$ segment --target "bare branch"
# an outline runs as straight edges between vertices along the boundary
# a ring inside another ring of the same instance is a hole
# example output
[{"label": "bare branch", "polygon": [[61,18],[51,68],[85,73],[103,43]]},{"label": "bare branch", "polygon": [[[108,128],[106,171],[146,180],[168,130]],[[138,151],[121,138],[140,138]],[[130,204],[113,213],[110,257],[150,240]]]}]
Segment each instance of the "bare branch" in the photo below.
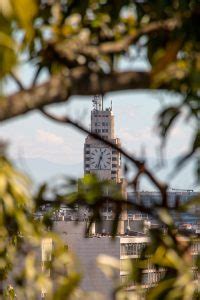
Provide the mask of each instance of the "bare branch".
[{"label": "bare branch", "polygon": [[[165,32],[173,30],[181,25],[181,21],[177,18],[173,18],[162,21],[153,22],[140,28],[135,28],[135,31],[126,35],[122,38],[117,40],[104,42],[99,45],[90,44],[88,39],[81,39],[78,35],[75,40],[65,41],[62,48],[53,44],[49,43],[49,50],[52,51],[52,56],[56,56],[58,55],[60,62],[69,67],[76,66],[78,61],[78,56],[81,55],[88,58],[93,61],[95,61],[102,56],[118,54],[126,52],[130,46],[134,44],[138,41],[141,36],[145,36],[150,35],[156,32],[165,31]],[[45,52],[43,55],[45,56]]]},{"label": "bare branch", "polygon": [[44,109],[41,109],[41,112],[47,117],[53,120],[54,121],[64,124],[68,124],[91,136],[96,139],[100,140],[101,141],[107,145],[110,146],[118,151],[133,163],[138,170],[139,174],[143,174],[147,176],[150,180],[160,192],[163,200],[163,206],[167,207],[167,185],[164,184],[159,181],[151,171],[147,169],[144,162],[137,159],[132,155],[131,155],[123,149],[110,141],[97,134],[92,132],[87,129],[82,125],[72,120],[68,117],[64,116],[65,117],[59,117],[51,114]]},{"label": "bare branch", "polygon": [[110,92],[113,91],[135,89],[145,89],[150,88],[150,72],[115,72],[108,74],[91,73],[84,67],[71,69],[70,74],[65,75],[61,74],[52,76],[48,82],[14,94],[9,96],[5,99],[0,99],[0,121],[4,121],[11,118],[24,114],[32,110],[41,108],[49,104],[58,103],[67,101],[70,95],[91,95]]},{"label": "bare branch", "polygon": [[[145,35],[149,35],[155,32],[158,32],[162,30],[167,31],[173,31],[173,30],[181,25],[181,21],[177,18],[173,18],[162,21],[153,22],[147,25],[146,25],[142,28],[140,28],[133,33],[133,34],[126,36],[122,39],[118,41],[108,42],[102,43],[99,47],[99,53],[104,55],[107,54],[112,54],[112,53],[116,54],[127,50],[130,45],[136,42],[137,42],[140,37]],[[93,52],[90,53],[94,53],[95,47],[93,47]]]},{"label": "bare branch", "polygon": [[[112,72],[109,74],[100,74],[89,71],[87,67],[77,67],[70,70],[68,74],[61,74],[53,76],[46,83],[36,86],[35,85],[40,71],[40,67],[37,71],[33,80],[33,85],[30,89],[23,91],[23,87],[20,81],[14,75],[13,77],[19,86],[21,91],[10,96],[5,99],[0,101],[0,122],[28,112],[32,110],[37,109],[49,104],[67,101],[70,95],[92,95],[102,93],[104,94],[108,92],[121,90],[136,89],[145,89],[150,88],[150,72]],[[168,19],[163,21],[153,22],[147,25],[143,28],[139,28],[135,33],[126,36],[122,39],[118,41],[101,43],[99,46],[90,45],[87,41],[83,41],[83,45],[80,44],[80,39],[77,45],[68,45],[68,54],[74,51],[75,59],[76,61],[77,55],[82,54],[93,59],[95,59],[102,55],[122,53],[128,49],[128,47],[138,40],[141,36],[148,35],[161,30],[167,31],[171,31],[180,26],[182,22],[177,18],[175,19]]]},{"label": "bare branch", "polygon": [[101,43],[99,46],[93,45],[88,44],[88,40],[82,40],[81,42],[79,37],[74,41],[70,41],[65,45],[64,49],[55,49],[58,54],[63,57],[71,63],[75,63],[78,55],[81,54],[85,56],[95,60],[102,55],[118,54],[127,51],[129,47],[138,41],[141,36],[151,35],[156,32],[163,31],[172,31],[181,25],[181,21],[177,18],[172,18],[162,21],[153,22],[141,28],[136,28],[134,32],[130,34],[128,34],[124,37],[118,40]]},{"label": "bare branch", "polygon": [[39,76],[42,69],[42,66],[39,66],[37,70],[33,79],[32,86],[35,86],[37,82]]},{"label": "bare branch", "polygon": [[12,78],[18,86],[20,89],[21,90],[25,90],[24,86],[23,85],[15,73],[11,72],[10,73],[10,74]]}]

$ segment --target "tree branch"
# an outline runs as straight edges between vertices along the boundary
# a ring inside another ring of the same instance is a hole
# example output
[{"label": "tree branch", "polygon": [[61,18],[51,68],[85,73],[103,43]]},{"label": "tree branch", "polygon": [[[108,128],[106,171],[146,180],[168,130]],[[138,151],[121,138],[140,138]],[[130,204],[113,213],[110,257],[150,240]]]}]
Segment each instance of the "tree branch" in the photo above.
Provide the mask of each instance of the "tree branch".
[{"label": "tree branch", "polygon": [[41,71],[42,71],[42,66],[39,66],[35,74],[33,79],[32,86],[35,86],[36,84]]},{"label": "tree branch", "polygon": [[12,78],[15,82],[19,88],[20,90],[24,90],[25,89],[22,83],[14,72],[10,72],[10,74]]},{"label": "tree branch", "polygon": [[54,60],[70,68],[70,69],[78,65],[79,65],[79,57],[83,56],[90,61],[96,61],[102,57],[119,54],[123,54],[123,53],[128,51],[129,47],[134,44],[138,41],[140,37],[145,36],[149,36],[153,33],[163,31],[165,35],[165,32],[173,31],[173,30],[181,25],[181,20],[178,18],[173,18],[162,21],[158,21],[152,22],[139,28],[135,27],[134,33],[129,33],[119,39],[110,41],[104,42],[98,45],[92,44],[90,40],[86,37],[84,39],[77,34],[76,39],[63,41],[61,44],[57,44],[49,42],[47,48],[42,51],[42,55],[44,59],[49,56],[54,58]]},{"label": "tree branch", "polygon": [[[70,95],[92,95],[101,93],[105,93],[113,91],[133,89],[145,89],[150,88],[150,72],[127,72],[104,74],[98,74],[94,72],[90,72],[86,67],[76,67],[78,68],[71,69],[69,74],[65,75],[53,75],[48,82],[34,87],[39,71],[36,73],[32,88],[27,90],[22,91],[9,96],[4,100],[0,99],[0,122],[28,112],[32,110],[37,109],[49,104],[67,101]],[[95,59],[102,55],[122,53],[128,49],[128,47],[138,40],[142,36],[148,35],[161,30],[168,31],[172,31],[181,25],[181,20],[172,18],[163,21],[153,22],[141,28],[137,29],[135,33],[126,36],[119,41],[107,42],[101,44],[97,46],[89,45],[87,41],[83,43],[83,45],[80,44],[80,38],[76,47],[68,45],[69,50],[75,51],[75,56],[82,53],[83,55],[90,56]],[[16,80],[21,90],[23,88],[19,81]]]},{"label": "tree branch", "polygon": [[108,92],[114,91],[134,89],[145,89],[150,88],[150,72],[115,72],[108,74],[90,73],[87,68],[83,67],[71,69],[69,74],[65,75],[61,74],[52,76],[48,82],[42,84],[23,91],[20,91],[4,99],[0,99],[0,121],[4,121],[11,118],[24,114],[35,109],[38,109],[50,104],[68,101],[69,95],[91,95],[103,93],[104,94]]},{"label": "tree branch", "polygon": [[92,132],[87,129],[82,125],[77,122],[74,121],[68,117],[64,116],[65,117],[59,117],[51,114],[44,109],[39,110],[47,117],[54,121],[64,124],[69,124],[81,131],[100,141],[101,141],[107,145],[118,151],[133,163],[138,170],[140,174],[142,173],[147,176],[150,180],[160,192],[162,197],[163,203],[161,204],[165,207],[169,206],[168,205],[167,200],[167,185],[160,182],[150,170],[146,167],[144,162],[137,159],[132,155],[131,155],[123,149],[112,142],[95,133]]},{"label": "tree branch", "polygon": [[167,31],[173,31],[173,30],[181,25],[181,23],[180,19],[176,18],[172,18],[164,21],[160,21],[149,23],[151,24],[146,25],[142,28],[137,29],[133,34],[129,35],[118,41],[110,42],[106,42],[100,45],[99,48],[99,52],[102,54],[112,54],[112,53],[116,54],[125,51],[127,51],[129,46],[134,43],[138,41],[138,39],[142,36],[149,35],[153,33],[158,32],[162,30]]},{"label": "tree branch", "polygon": [[150,35],[156,32],[165,31],[165,32],[172,31],[181,25],[180,19],[176,18],[173,18],[162,21],[156,21],[139,28],[136,27],[133,33],[125,35],[125,36],[118,40],[104,42],[99,45],[95,45],[89,44],[88,39],[80,39],[80,36],[78,35],[75,40],[64,41],[63,47],[58,46],[57,48],[55,44],[49,44],[49,50],[53,51],[51,55],[55,57],[58,53],[61,60],[62,60],[70,66],[77,64],[77,59],[80,54],[93,60],[97,60],[97,58],[105,55],[118,54],[126,52],[130,46],[137,42],[141,36],[145,36]]}]

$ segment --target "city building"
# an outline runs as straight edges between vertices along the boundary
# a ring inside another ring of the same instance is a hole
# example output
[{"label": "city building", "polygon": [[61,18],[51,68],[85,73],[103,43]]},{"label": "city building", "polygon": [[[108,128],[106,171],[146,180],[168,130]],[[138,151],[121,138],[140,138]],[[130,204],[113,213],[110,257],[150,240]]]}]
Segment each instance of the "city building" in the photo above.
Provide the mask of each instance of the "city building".
[{"label": "city building", "polygon": [[[107,145],[102,141],[96,139],[90,135],[88,135],[85,140],[84,149],[84,174],[92,173],[97,175],[101,179],[106,179],[115,181],[117,183],[121,183],[121,156],[119,152],[115,149]],[[93,108],[91,112],[91,132],[100,135],[104,139],[108,140],[114,144],[118,147],[120,147],[120,140],[115,135],[114,120],[114,116],[112,110],[112,104],[110,108],[103,109],[103,99],[99,96],[95,96],[93,100]]]},{"label": "city building", "polygon": [[[130,259],[133,261],[139,259],[141,253],[145,246],[150,242],[149,237],[142,233],[138,233],[135,235],[117,235],[114,240],[108,235],[104,235],[96,234],[94,229],[90,236],[86,238],[85,235],[85,230],[86,222],[80,222],[79,223],[71,222],[59,221],[54,223],[54,230],[59,233],[62,239],[66,244],[76,255],[80,265],[79,272],[83,273],[83,279],[81,283],[81,288],[86,291],[92,292],[96,291],[102,294],[104,300],[108,300],[112,298],[113,290],[116,284],[119,285],[128,283],[128,278],[130,274],[130,271],[127,266]],[[109,257],[113,257],[118,260],[118,266],[112,279],[107,277],[97,265],[98,258],[103,254]],[[143,271],[142,279],[143,287],[147,288],[156,283],[163,274],[163,270],[157,270],[149,264]],[[133,282],[126,285],[127,292],[134,291],[137,285]],[[49,249],[49,240],[47,240],[47,249]]]},{"label": "city building", "polygon": [[[135,293],[136,289],[136,283],[129,281],[130,270],[127,267],[130,260],[134,263],[139,259],[141,252],[147,244],[151,243],[148,230],[153,227],[161,228],[160,224],[148,215],[125,207],[125,212],[120,216],[119,227],[116,238],[113,240],[111,236],[113,217],[113,206],[107,203],[101,213],[103,221],[101,224],[94,222],[87,238],[85,234],[88,223],[90,215],[90,210],[86,207],[78,207],[74,210],[63,204],[53,216],[54,229],[61,237],[68,249],[72,250],[75,254],[80,264],[79,270],[83,275],[81,286],[84,291],[98,292],[102,294],[104,300],[111,300],[114,284],[123,284],[124,288],[127,293]],[[109,180],[115,183],[120,189],[125,199],[127,195],[125,182],[122,177],[121,155],[117,150],[91,135],[88,135],[85,140],[84,147],[84,174],[94,174],[101,180]],[[114,127],[114,115],[112,109],[112,105],[108,108],[104,109],[102,96],[95,96],[93,100],[93,108],[91,112],[91,132],[99,135],[120,148],[120,140],[116,137]],[[142,270],[142,286],[145,291],[154,285],[161,279],[166,270],[159,268],[155,268],[152,264],[148,263]],[[161,197],[159,193],[138,191],[139,192],[128,193],[128,200],[149,207],[161,201]],[[114,282],[106,277],[104,273],[98,268],[97,263],[98,257],[103,254],[115,258],[118,262],[118,269],[115,271]],[[174,212],[174,218],[177,219],[177,226],[187,231],[197,235],[200,228],[198,221],[193,219],[180,221],[184,214],[177,217]],[[178,191],[171,191],[169,194],[170,206],[173,207],[188,200],[192,196],[197,195],[191,191],[182,192]],[[41,249],[43,265],[45,267],[45,260],[50,260],[49,250],[53,247],[52,242],[48,239],[43,242]],[[200,244],[198,240],[192,247],[191,252],[193,258],[200,254]],[[199,273],[194,269],[195,276],[198,280]],[[184,226],[190,221],[191,228]],[[39,211],[40,218],[43,211]],[[141,299],[135,295],[135,299]]]},{"label": "city building", "polygon": [[[165,272],[164,268],[155,267],[149,258],[142,270],[141,285],[143,292],[142,296],[137,297],[137,292],[138,284],[135,282],[130,280],[130,266],[138,261],[142,251],[151,241],[149,236],[143,233],[132,233],[121,235],[117,235],[114,240],[108,235],[95,234],[95,228],[92,230],[89,237],[85,237],[86,222],[62,221],[56,221],[54,224],[54,230],[59,233],[62,239],[69,249],[75,253],[78,264],[77,271],[83,275],[83,279],[80,287],[85,291],[98,293],[102,295],[102,299],[107,300],[113,299],[112,298],[113,289],[118,285],[124,285],[124,292],[128,294],[132,293],[135,295],[135,299],[144,299],[143,295],[148,289],[157,284],[160,279],[164,276]],[[197,281],[197,286],[200,279],[200,275],[195,263],[196,259],[200,253],[200,244],[198,238],[195,238],[191,247],[190,252],[194,263],[193,272],[194,279]],[[109,261],[113,258],[115,259],[115,268],[113,268],[112,278],[107,277],[97,264],[102,256]],[[42,245],[43,259],[50,260],[49,251],[53,246],[48,238]],[[180,235],[180,241],[184,243],[189,239]]]}]

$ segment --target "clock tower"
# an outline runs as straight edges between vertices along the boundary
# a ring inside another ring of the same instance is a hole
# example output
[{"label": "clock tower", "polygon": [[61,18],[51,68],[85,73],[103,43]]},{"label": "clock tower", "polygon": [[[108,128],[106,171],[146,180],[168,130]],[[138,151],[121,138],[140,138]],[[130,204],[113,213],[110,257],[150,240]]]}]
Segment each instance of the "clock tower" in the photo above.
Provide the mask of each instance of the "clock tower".
[{"label": "clock tower", "polygon": [[[111,147],[100,141],[94,138],[90,135],[88,135],[85,140],[84,149],[84,174],[92,173],[97,175],[101,179],[105,179],[112,180],[117,183],[120,183],[121,179],[121,156],[119,152]],[[93,103],[93,108],[91,112],[91,132],[95,133],[99,135],[108,140],[117,146],[120,146],[120,140],[115,136],[114,125],[114,116],[112,110],[112,105],[108,108],[104,109],[103,104],[103,98],[97,94],[92,101]]]}]

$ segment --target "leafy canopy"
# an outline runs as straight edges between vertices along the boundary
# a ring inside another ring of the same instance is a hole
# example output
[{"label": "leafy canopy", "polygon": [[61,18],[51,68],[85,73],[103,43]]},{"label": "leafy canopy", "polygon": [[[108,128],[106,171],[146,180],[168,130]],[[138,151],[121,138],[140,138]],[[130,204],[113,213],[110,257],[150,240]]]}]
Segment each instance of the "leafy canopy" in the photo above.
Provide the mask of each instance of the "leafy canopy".
[{"label": "leafy canopy", "polygon": [[[86,129],[66,116],[61,119],[53,117],[44,111],[44,105],[67,101],[71,95],[90,95],[96,93],[105,93],[109,91],[143,88],[148,89],[163,89],[181,96],[178,104],[171,105],[159,113],[158,126],[164,146],[169,132],[183,111],[187,111],[187,119],[193,119],[194,129],[190,150],[175,166],[176,171],[193,156],[196,160],[197,184],[200,178],[200,96],[200,6],[199,1],[191,0],[156,1],[106,0],[87,0],[83,1],[69,0],[56,1],[46,0],[0,0],[0,80],[2,84],[9,78],[17,83],[18,91],[8,96],[2,87],[0,102],[0,122],[18,116],[34,109],[42,109],[44,115],[62,123],[68,123],[87,133]],[[39,223],[33,217],[39,206],[46,201],[46,194],[49,190],[49,185],[43,185],[34,197],[30,190],[29,183],[24,175],[18,173],[3,152],[0,156],[0,280],[3,287],[0,294],[12,300],[16,294],[19,299],[36,299],[42,288],[47,294],[47,299],[79,298],[87,296],[77,288],[81,275],[77,273],[73,256],[64,246],[62,242],[51,229],[51,215],[47,214]],[[160,182],[143,161],[139,161],[133,156],[128,155],[124,149],[118,149],[136,168],[137,174],[130,182],[135,189],[141,176],[146,175],[160,192],[163,200],[160,206],[155,204],[149,211],[142,205],[135,205],[135,209],[152,214],[168,229],[164,236],[161,230],[152,230],[150,234],[152,242],[141,254],[141,259],[137,262],[133,261],[128,264],[130,275],[126,284],[137,281],[139,289],[142,284],[142,269],[149,263],[166,270],[160,283],[148,291],[146,299],[190,299],[199,297],[196,287],[197,283],[191,274],[192,261],[188,251],[196,240],[188,238],[182,243],[169,211],[166,185]],[[63,203],[73,206],[87,204],[92,212],[91,222],[102,219],[99,212],[105,201],[110,200],[116,207],[113,225],[113,235],[116,234],[118,220],[124,206],[124,198],[107,182],[99,182],[97,178],[88,176],[79,182],[80,188],[78,192],[73,190],[77,183],[65,181],[63,186],[58,185],[52,191],[55,207],[51,213]],[[40,273],[34,249],[40,246],[42,240],[51,238],[54,242],[52,256]],[[144,54],[150,68],[142,72],[132,69],[124,73],[119,66],[120,59],[125,56],[132,60]],[[25,62],[34,66],[34,77],[29,87],[25,89],[20,68]],[[187,211],[191,204],[199,204],[199,196],[182,207],[175,207],[180,211]],[[48,73],[46,84],[40,85],[39,78],[44,70]],[[106,198],[103,191],[105,185],[114,190],[110,198]],[[20,265],[20,272],[16,275],[15,269],[21,262],[21,256],[24,263]],[[194,262],[196,270],[199,266],[198,255]],[[57,275],[52,282],[48,271]],[[115,293],[116,297],[123,286],[119,286]],[[7,283],[14,282],[15,289]]]}]

